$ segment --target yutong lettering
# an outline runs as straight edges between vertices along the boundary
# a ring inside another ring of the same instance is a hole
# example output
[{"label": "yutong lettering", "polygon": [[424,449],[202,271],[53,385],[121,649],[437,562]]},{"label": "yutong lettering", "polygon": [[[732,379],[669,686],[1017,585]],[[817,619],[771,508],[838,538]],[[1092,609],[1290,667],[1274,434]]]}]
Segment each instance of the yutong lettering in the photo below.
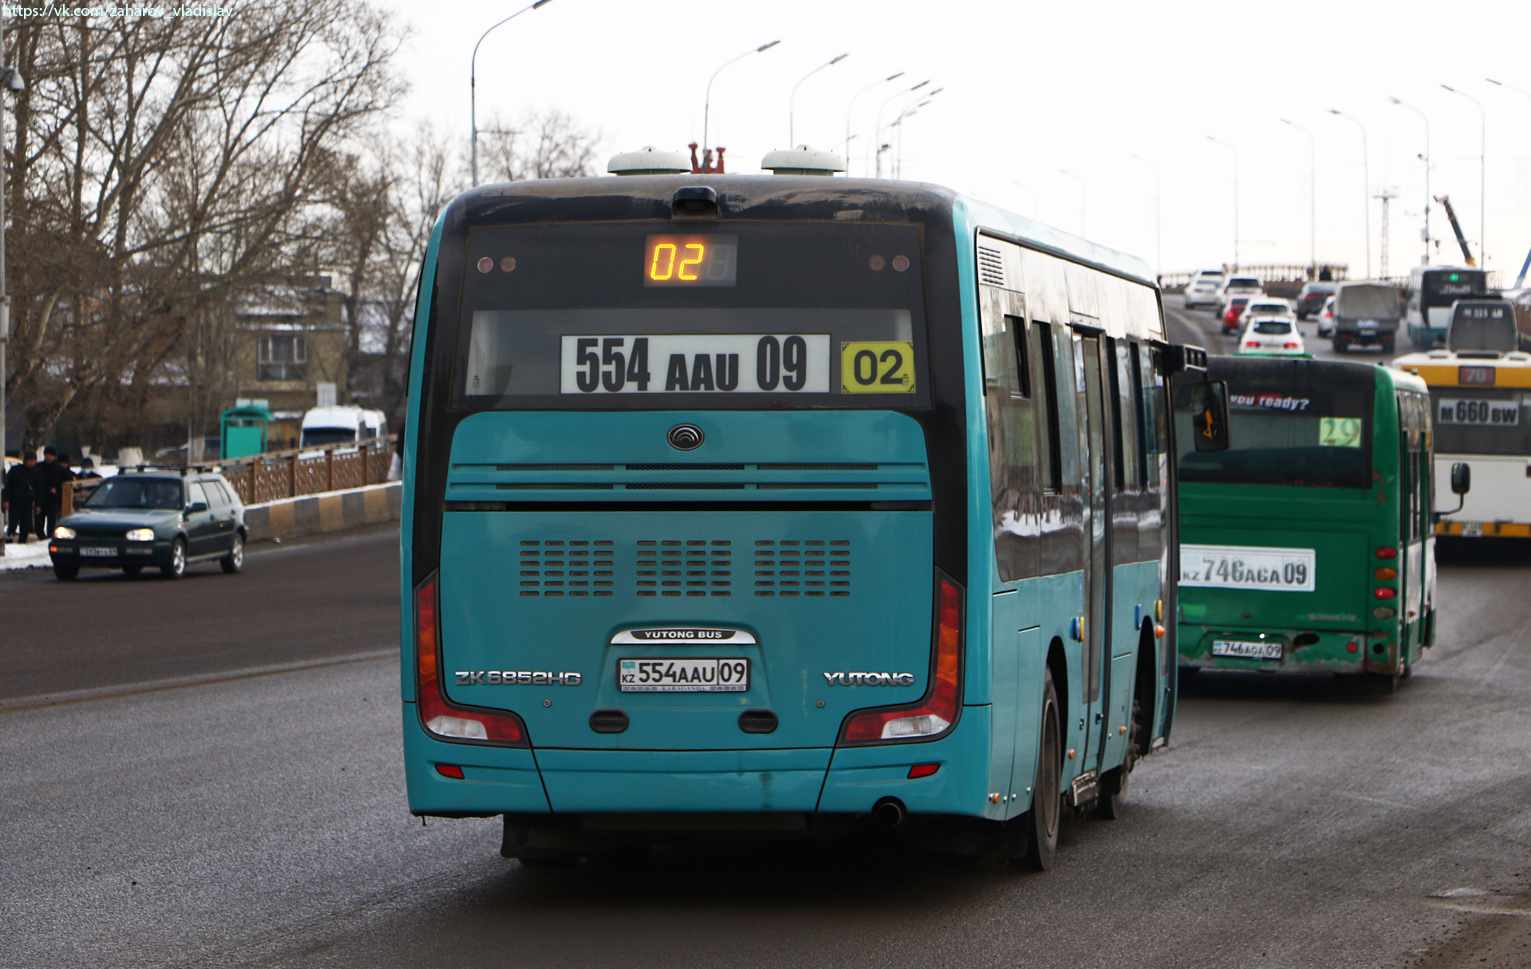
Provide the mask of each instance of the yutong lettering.
[{"label": "yutong lettering", "polygon": [[508,671],[491,670],[487,671],[455,671],[456,685],[538,685],[577,686],[581,684],[582,675],[576,672],[522,671]]},{"label": "yutong lettering", "polygon": [[822,672],[829,686],[912,686],[916,682],[914,673],[862,672]]}]

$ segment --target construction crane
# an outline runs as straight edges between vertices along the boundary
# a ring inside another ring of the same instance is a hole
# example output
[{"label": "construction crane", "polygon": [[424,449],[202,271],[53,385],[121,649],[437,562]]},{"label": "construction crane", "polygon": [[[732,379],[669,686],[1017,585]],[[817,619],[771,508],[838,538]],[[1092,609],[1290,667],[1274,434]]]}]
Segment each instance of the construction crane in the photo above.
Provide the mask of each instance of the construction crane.
[{"label": "construction crane", "polygon": [[1435,201],[1443,207],[1453,230],[1464,257],[1466,266],[1475,268],[1476,264],[1450,202],[1448,195],[1435,197]]}]

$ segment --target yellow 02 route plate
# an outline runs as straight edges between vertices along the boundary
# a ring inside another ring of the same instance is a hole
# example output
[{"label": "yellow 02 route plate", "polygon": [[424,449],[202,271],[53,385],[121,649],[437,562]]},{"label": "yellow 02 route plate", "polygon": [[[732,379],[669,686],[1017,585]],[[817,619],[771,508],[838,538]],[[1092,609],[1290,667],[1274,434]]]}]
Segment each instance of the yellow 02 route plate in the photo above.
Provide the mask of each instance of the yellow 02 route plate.
[{"label": "yellow 02 route plate", "polygon": [[840,366],[841,392],[847,394],[885,394],[914,393],[916,388],[913,343],[909,341],[863,341],[859,342],[842,342]]}]

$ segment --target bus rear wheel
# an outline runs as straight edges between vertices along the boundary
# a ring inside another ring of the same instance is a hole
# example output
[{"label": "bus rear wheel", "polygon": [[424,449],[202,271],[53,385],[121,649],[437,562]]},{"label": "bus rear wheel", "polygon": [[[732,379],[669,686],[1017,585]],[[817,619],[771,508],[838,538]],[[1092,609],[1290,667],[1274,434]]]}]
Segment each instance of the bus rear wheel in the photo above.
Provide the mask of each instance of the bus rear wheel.
[{"label": "bus rear wheel", "polygon": [[1057,695],[1050,668],[1044,675],[1040,746],[1031,808],[1024,817],[1028,838],[1026,857],[1027,865],[1037,870],[1045,870],[1051,867],[1055,856],[1062,813],[1061,790],[1062,758],[1061,722]]}]

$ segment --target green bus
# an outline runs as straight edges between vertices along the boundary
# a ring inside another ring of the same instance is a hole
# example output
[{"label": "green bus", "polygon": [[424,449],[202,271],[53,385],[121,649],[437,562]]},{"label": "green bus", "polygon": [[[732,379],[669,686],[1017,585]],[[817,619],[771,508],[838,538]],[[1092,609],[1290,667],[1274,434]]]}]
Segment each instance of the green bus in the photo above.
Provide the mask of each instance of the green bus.
[{"label": "green bus", "polygon": [[1180,577],[1177,656],[1181,668],[1327,672],[1375,679],[1389,693],[1433,641],[1435,576],[1431,494],[1432,439],[1428,390],[1417,376],[1368,364],[1262,357],[1214,357],[1204,379],[1227,384],[1231,447],[1221,452],[1192,449],[1191,389],[1197,381],[1180,377],[1175,385],[1179,475]]}]

